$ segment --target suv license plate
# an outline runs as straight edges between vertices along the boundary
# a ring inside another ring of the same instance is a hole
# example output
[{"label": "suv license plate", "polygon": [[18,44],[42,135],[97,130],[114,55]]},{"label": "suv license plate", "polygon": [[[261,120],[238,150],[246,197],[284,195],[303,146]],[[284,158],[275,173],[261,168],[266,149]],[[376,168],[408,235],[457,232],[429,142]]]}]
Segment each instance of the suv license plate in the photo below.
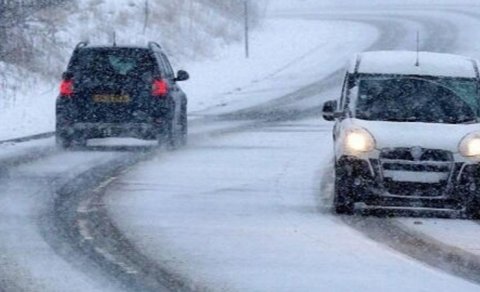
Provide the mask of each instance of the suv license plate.
[{"label": "suv license plate", "polygon": [[93,98],[94,102],[101,103],[126,103],[130,102],[130,97],[127,95],[94,95]]}]

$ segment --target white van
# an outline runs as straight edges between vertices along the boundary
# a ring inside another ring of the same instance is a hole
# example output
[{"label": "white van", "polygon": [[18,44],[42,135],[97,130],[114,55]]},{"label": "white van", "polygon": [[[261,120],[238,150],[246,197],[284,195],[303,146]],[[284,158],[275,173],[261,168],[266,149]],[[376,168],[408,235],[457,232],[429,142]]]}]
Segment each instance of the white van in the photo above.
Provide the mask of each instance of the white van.
[{"label": "white van", "polygon": [[333,131],[335,160],[335,189],[334,208],[338,214],[352,214],[356,206],[390,209],[462,210],[470,217],[478,217],[480,194],[480,129],[479,70],[477,61],[461,56],[426,52],[380,51],[358,54],[348,68],[340,99],[326,102],[323,111],[324,119],[336,122]]}]

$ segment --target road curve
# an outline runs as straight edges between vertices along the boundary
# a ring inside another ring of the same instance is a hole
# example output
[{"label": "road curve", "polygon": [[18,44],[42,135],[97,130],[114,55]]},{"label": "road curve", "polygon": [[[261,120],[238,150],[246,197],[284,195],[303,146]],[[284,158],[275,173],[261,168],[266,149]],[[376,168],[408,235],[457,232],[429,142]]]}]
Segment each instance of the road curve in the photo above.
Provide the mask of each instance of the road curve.
[{"label": "road curve", "polygon": [[[70,239],[70,243],[81,250],[100,265],[114,271],[114,277],[121,280],[127,288],[133,290],[156,291],[165,289],[186,291],[193,290],[203,290],[207,288],[189,285],[188,280],[167,271],[157,263],[152,262],[139,251],[122,235],[109,218],[102,201],[102,188],[88,194],[83,200],[64,201],[60,203],[62,212],[69,214],[70,220],[66,221],[60,215],[56,215],[56,226],[70,233],[72,224],[76,226],[76,230]],[[377,27],[380,33],[379,40],[368,49],[392,49],[400,47],[403,39],[407,37],[402,25],[404,21],[419,23],[428,33],[424,46],[425,50],[446,51],[454,51],[456,43],[456,29],[453,24],[440,18],[429,18],[398,13],[386,17],[382,15],[368,14],[342,16],[338,17],[321,15],[288,16],[295,17],[322,19],[327,18],[361,22]],[[267,123],[274,123],[280,121],[293,120],[318,115],[322,100],[319,100],[317,106],[308,108],[296,107],[297,102],[317,96],[324,91],[338,87],[341,79],[343,70],[339,69],[320,81],[302,88],[288,95],[262,105],[224,115],[205,118],[213,123],[221,119],[234,120],[246,120],[251,122],[248,126],[232,129],[224,129],[218,133],[222,134],[262,127]],[[359,228],[369,221],[365,219],[358,219],[361,223],[345,221],[351,226],[367,234],[373,230],[385,236],[390,234],[387,225],[375,224],[372,228]],[[89,210],[88,215],[76,214],[80,205],[85,205],[84,209]],[[406,237],[402,241],[404,246],[412,246],[413,240]],[[454,261],[449,261],[451,269],[444,269],[452,273],[458,263]],[[435,246],[435,242],[426,240],[425,245]],[[388,243],[384,238],[376,237],[381,242]],[[398,249],[405,253],[411,255],[409,250]],[[418,242],[422,239],[415,238]],[[433,251],[429,256],[434,256]],[[112,264],[117,267],[112,269]],[[127,167],[123,165],[120,169]]]},{"label": "road curve", "polygon": [[[94,166],[62,184],[54,185],[53,190],[56,194],[49,208],[49,212],[39,224],[43,238],[57,253],[73,265],[81,265],[84,270],[91,269],[91,273],[101,273],[123,289],[133,291],[193,291],[205,290],[209,287],[190,286],[188,279],[164,269],[160,263],[156,263],[147,258],[116,228],[104,207],[102,199],[103,191],[110,180],[131,166],[158,153],[154,150],[148,148],[143,151],[127,153],[118,159],[112,159]],[[334,19],[360,22],[376,27],[380,33],[380,38],[368,49],[393,49],[401,47],[404,39],[408,37],[403,22],[418,23],[428,33],[424,46],[425,50],[446,51],[455,51],[457,30],[455,26],[444,19],[414,15],[402,11],[389,15],[371,13],[365,14],[353,13],[339,16],[319,14],[287,15],[281,16],[320,19]],[[232,128],[226,128],[207,133],[211,135],[218,135],[257,128],[280,121],[303,119],[310,116],[317,116],[323,100],[318,100],[316,106],[311,107],[297,106],[307,99],[317,98],[319,93],[339,87],[344,70],[339,69],[325,78],[265,104],[224,115],[206,117],[204,123],[215,123],[221,120],[240,120],[249,122]],[[344,221],[349,225],[371,236],[372,230],[385,236],[390,226],[372,222],[370,227],[364,228],[372,220],[361,218],[357,221]],[[457,263],[447,259],[448,273],[456,269]],[[5,279],[0,285],[5,290],[12,291],[9,286],[3,286],[2,283],[16,283],[11,279]],[[76,261],[81,258],[82,264],[71,262],[71,253],[77,254]],[[18,158],[16,165],[29,161],[31,158]],[[49,152],[43,156],[39,155],[39,159],[59,154]],[[411,249],[412,243],[406,239],[402,242]],[[427,240],[426,244],[439,246],[432,240]],[[387,242],[379,235],[375,240]],[[54,183],[57,177],[46,178]],[[466,273],[456,273],[467,278]],[[412,254],[407,250],[400,250],[407,254]],[[469,265],[470,272],[475,271]]]}]

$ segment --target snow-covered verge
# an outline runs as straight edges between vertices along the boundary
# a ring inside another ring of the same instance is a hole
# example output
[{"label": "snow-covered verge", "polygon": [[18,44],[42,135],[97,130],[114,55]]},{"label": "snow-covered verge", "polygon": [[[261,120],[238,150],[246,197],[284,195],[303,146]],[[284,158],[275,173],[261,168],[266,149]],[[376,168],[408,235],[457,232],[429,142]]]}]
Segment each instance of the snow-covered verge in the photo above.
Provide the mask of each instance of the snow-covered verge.
[{"label": "snow-covered verge", "polygon": [[0,140],[2,140],[36,134],[54,130],[54,106],[56,87],[52,80],[42,75],[17,66],[0,62]]}]

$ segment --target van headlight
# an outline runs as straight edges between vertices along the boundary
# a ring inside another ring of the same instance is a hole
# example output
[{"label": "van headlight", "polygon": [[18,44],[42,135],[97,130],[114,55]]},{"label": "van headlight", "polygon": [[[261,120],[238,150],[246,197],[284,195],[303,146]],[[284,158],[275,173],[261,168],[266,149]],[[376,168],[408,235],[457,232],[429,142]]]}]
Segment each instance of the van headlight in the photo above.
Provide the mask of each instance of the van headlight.
[{"label": "van headlight", "polygon": [[459,146],[459,150],[460,154],[466,157],[471,157],[480,156],[480,133],[472,133],[474,134],[470,134],[463,138]]},{"label": "van headlight", "polygon": [[347,131],[345,139],[345,143],[346,149],[350,152],[356,153],[363,152],[369,152],[374,150],[376,145],[374,137],[366,129],[360,128],[354,128],[356,129],[351,129]]}]

